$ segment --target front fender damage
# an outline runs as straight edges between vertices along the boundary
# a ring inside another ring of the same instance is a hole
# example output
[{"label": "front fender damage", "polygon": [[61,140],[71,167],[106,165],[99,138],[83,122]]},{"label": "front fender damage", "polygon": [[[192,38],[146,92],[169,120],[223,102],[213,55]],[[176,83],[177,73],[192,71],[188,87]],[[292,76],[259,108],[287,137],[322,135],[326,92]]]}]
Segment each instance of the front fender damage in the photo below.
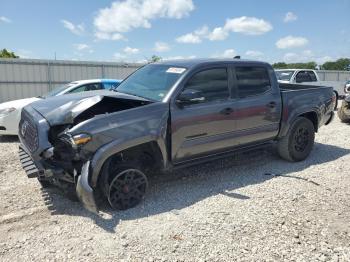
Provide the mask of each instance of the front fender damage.
[{"label": "front fender damage", "polygon": [[76,192],[79,199],[83,204],[86,209],[92,212],[97,214],[98,213],[98,209],[96,203],[93,190],[89,184],[89,177],[90,161],[86,161],[82,167],[81,173],[79,177],[78,178],[76,188]]}]

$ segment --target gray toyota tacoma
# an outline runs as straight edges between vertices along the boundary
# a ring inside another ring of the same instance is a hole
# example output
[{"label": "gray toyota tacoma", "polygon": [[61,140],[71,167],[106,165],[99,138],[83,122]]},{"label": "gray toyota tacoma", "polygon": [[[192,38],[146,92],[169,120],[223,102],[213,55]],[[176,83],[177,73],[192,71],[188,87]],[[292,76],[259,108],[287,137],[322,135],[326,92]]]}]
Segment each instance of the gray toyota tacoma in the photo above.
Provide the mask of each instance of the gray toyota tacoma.
[{"label": "gray toyota tacoma", "polygon": [[23,109],[19,126],[20,148],[20,161],[29,178],[36,177],[43,186],[54,184],[63,188],[71,187],[75,189],[78,197],[87,209],[97,212],[96,198],[107,199],[113,209],[123,210],[134,207],[144,198],[148,184],[147,176],[153,172],[166,171],[223,157],[243,149],[253,148],[272,142],[277,143],[278,152],[281,157],[289,161],[302,161],[308,156],[313,147],[315,134],[321,126],[330,123],[334,114],[335,97],[332,88],[326,87],[292,84],[278,84],[273,68],[267,63],[237,59],[227,60],[196,59],[188,60],[165,61],[146,65],[135,72],[120,84],[114,91],[88,92],[46,99],[27,106]]}]

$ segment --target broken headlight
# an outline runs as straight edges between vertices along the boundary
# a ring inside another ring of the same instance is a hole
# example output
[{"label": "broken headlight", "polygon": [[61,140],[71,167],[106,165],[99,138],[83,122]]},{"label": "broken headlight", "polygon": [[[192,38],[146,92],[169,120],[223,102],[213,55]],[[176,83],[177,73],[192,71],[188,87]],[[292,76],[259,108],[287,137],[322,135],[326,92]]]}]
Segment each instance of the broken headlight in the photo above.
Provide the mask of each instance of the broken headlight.
[{"label": "broken headlight", "polygon": [[82,134],[74,135],[71,140],[72,144],[77,146],[84,145],[91,141],[92,139],[91,135],[83,133]]},{"label": "broken headlight", "polygon": [[91,135],[84,133],[73,135],[67,133],[62,135],[55,141],[53,153],[55,159],[58,160],[71,161],[78,160],[82,157],[81,152],[81,147],[87,144],[92,139]]}]

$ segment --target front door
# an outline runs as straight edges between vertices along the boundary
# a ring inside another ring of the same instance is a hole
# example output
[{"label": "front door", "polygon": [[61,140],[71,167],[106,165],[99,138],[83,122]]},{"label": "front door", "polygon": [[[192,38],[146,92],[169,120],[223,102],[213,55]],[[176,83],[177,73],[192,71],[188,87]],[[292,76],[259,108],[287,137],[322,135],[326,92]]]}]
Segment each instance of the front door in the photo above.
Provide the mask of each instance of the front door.
[{"label": "front door", "polygon": [[195,103],[179,106],[175,104],[171,105],[172,147],[172,158],[175,163],[181,162],[205,155],[212,152],[220,151],[227,146],[227,139],[235,129],[235,122],[233,114],[233,101],[230,97],[230,85],[232,82],[232,73],[228,71],[228,67],[221,67],[217,68],[207,68],[200,71],[196,72],[185,82],[183,91],[187,89],[198,91],[201,93],[201,99],[197,99]]}]

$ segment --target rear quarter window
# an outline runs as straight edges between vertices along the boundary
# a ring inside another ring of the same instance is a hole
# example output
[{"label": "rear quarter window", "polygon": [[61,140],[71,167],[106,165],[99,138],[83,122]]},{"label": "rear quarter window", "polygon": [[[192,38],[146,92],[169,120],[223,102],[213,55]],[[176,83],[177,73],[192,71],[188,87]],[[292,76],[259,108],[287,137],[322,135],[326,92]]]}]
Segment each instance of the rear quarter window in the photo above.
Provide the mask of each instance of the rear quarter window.
[{"label": "rear quarter window", "polygon": [[312,82],[316,82],[317,80],[317,78],[314,72],[313,71],[309,71],[309,75]]}]

